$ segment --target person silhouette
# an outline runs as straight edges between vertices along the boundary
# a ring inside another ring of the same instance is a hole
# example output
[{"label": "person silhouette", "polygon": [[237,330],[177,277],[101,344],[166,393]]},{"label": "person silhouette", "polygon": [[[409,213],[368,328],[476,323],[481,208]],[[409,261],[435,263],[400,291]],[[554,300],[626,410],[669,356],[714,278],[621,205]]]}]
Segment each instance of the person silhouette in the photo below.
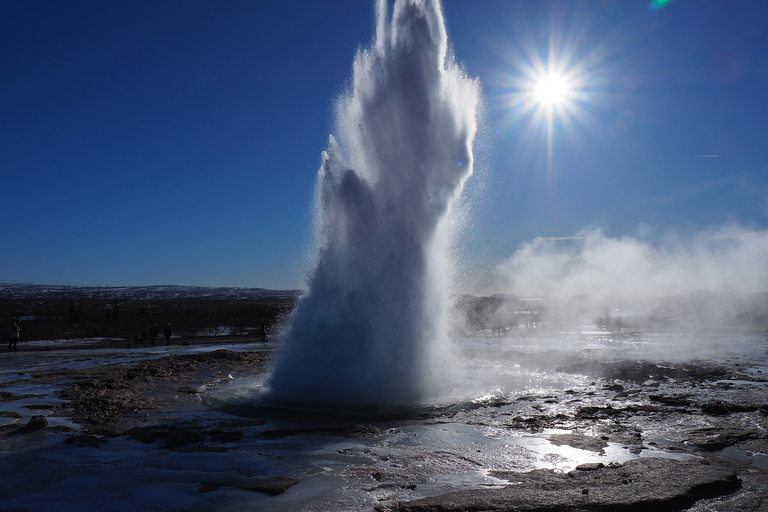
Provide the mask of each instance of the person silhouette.
[{"label": "person silhouette", "polygon": [[10,327],[8,331],[8,352],[13,351],[17,351],[17,345],[20,335],[20,328],[18,320],[14,318]]},{"label": "person silhouette", "polygon": [[172,331],[170,323],[167,323],[164,330],[164,336],[166,340],[166,345],[170,345],[170,340],[172,333]]},{"label": "person silhouette", "polygon": [[156,342],[158,334],[158,328],[157,323],[154,323],[151,328],[150,331],[151,338],[152,342],[152,345],[156,345]]}]

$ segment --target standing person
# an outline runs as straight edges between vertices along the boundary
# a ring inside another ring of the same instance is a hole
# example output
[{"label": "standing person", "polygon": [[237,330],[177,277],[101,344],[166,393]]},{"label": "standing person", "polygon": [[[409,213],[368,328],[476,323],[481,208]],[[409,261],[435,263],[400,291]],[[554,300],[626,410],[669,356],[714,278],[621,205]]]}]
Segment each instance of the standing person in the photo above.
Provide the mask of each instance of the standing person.
[{"label": "standing person", "polygon": [[155,344],[156,346],[156,342],[158,334],[158,328],[157,323],[154,323],[150,330],[150,333],[153,347]]},{"label": "standing person", "polygon": [[14,318],[10,327],[8,331],[8,339],[9,343],[8,348],[8,352],[13,351],[17,351],[17,345],[20,335],[20,328],[18,320]]},{"label": "standing person", "polygon": [[172,331],[170,323],[167,323],[164,330],[164,336],[166,340],[166,345],[170,345],[170,340],[172,333]]}]

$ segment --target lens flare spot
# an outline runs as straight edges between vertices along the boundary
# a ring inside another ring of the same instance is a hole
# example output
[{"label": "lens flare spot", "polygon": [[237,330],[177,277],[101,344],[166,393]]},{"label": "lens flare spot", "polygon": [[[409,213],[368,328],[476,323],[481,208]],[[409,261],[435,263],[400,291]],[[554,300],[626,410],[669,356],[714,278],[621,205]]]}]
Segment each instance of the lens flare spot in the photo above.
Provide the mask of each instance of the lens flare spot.
[{"label": "lens flare spot", "polygon": [[662,8],[666,6],[672,2],[674,0],[652,0],[650,4],[651,11],[652,10],[657,10]]},{"label": "lens flare spot", "polygon": [[608,84],[604,78],[600,77],[596,77],[591,80],[589,85],[589,89],[591,94],[598,96],[605,94]]}]

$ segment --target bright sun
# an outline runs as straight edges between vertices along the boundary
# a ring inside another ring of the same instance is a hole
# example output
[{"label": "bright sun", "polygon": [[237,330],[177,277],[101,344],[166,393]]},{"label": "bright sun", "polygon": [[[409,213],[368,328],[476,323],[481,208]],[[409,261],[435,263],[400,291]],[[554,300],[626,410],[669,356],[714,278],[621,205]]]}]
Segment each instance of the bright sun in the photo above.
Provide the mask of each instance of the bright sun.
[{"label": "bright sun", "polygon": [[554,75],[546,75],[539,80],[535,88],[535,93],[538,100],[544,104],[553,106],[563,101],[568,96],[568,85],[566,81],[563,77]]}]

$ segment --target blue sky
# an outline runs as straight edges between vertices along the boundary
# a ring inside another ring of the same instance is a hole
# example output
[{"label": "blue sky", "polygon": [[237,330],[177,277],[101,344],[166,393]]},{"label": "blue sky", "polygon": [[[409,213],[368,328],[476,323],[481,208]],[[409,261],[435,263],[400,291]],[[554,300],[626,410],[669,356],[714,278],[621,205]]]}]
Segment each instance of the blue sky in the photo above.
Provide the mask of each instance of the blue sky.
[{"label": "blue sky", "polygon": [[[315,1],[68,1],[0,0],[0,168],[3,190],[0,208],[6,234],[0,248],[0,282],[82,285],[174,284],[300,288],[310,245],[313,184],[333,123],[333,100],[347,85],[356,48],[369,43],[373,34],[373,3],[362,0]],[[596,226],[609,238],[650,231],[658,239],[671,232],[684,235],[731,225],[745,231],[764,231],[768,222],[768,93],[768,4],[757,0],[710,1],[676,0],[657,7],[650,0],[558,2],[495,0],[444,0],[443,7],[450,41],[457,60],[483,84],[484,112],[477,144],[478,167],[469,189],[471,218],[461,241],[462,266],[486,277],[522,245],[537,237],[569,237]],[[535,71],[550,66],[571,77],[570,100],[556,107],[551,126],[528,92]]]}]

